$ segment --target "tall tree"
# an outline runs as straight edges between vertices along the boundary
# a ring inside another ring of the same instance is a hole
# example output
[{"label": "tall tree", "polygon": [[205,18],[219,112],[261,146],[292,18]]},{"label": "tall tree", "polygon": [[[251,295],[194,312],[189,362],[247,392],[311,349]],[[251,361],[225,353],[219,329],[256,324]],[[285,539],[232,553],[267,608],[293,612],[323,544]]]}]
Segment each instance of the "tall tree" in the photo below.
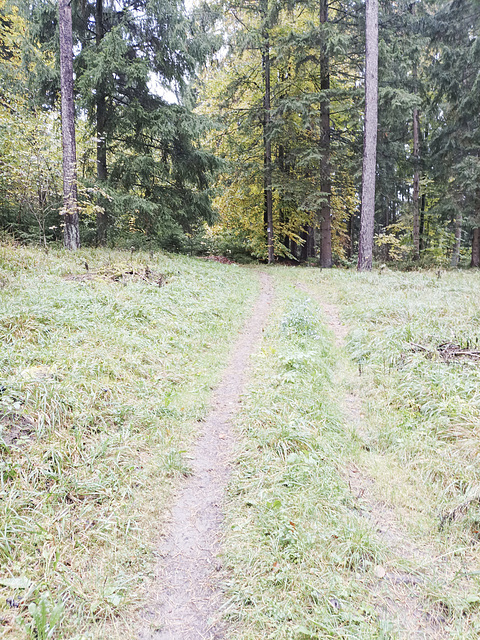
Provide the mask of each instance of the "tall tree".
[{"label": "tall tree", "polygon": [[[196,17],[187,15],[181,0],[138,0],[132,4],[126,0],[88,0],[72,3],[76,103],[87,116],[96,150],[96,162],[88,164],[82,179],[96,199],[97,229],[93,238],[103,244],[108,228],[113,240],[120,235],[135,233],[142,237],[154,238],[165,246],[174,249],[182,245],[185,235],[205,220],[212,221],[213,217],[208,188],[216,165],[216,159],[202,149],[200,142],[207,126],[205,119],[195,115],[192,111],[194,94],[190,87],[198,67],[214,52],[218,36],[209,34],[212,11],[205,9],[192,10]],[[31,0],[33,38],[52,52],[57,21],[52,12],[52,0]],[[51,73],[40,88],[44,104],[55,105],[59,87],[55,74]]]},{"label": "tall tree", "polygon": [[[413,160],[414,164],[413,187],[413,226],[412,230],[413,246],[413,256],[414,260],[420,259],[420,168],[419,164],[420,158],[420,119],[418,106],[416,104],[413,110]],[[418,65],[416,59],[413,65],[413,81],[414,85],[413,90],[416,95],[418,92]],[[416,16],[416,8],[414,3],[411,10],[413,16]]]},{"label": "tall tree", "polygon": [[[321,77],[320,84],[322,99],[320,107],[321,113],[321,145],[322,149],[321,174],[321,188],[325,198],[320,210],[320,232],[321,236],[320,253],[320,265],[325,268],[330,268],[332,264],[332,234],[331,211],[331,164],[330,151],[331,147],[329,91],[330,87],[330,79],[329,58],[325,32],[323,32],[320,53],[320,71]],[[320,23],[325,26],[328,21],[328,0],[320,0]]]},{"label": "tall tree", "polygon": [[420,142],[420,135],[419,112],[418,108],[415,107],[413,111],[413,151],[414,165],[413,188],[413,192],[412,196],[413,200],[413,256],[416,261],[420,258],[420,166],[419,168],[420,154],[419,148]]},{"label": "tall tree", "polygon": [[480,180],[480,130],[479,121],[480,85],[478,81],[478,69],[480,65],[480,48],[478,44],[478,35],[480,28],[480,16],[479,5],[476,0],[455,0],[442,4],[430,23],[432,30],[430,76],[432,83],[432,90],[430,147],[432,152],[431,165],[431,174],[435,181],[439,196],[435,210],[439,220],[449,221],[453,237],[451,243],[451,265],[458,266],[463,229],[472,231],[472,265],[480,260],[480,256],[475,256],[478,247],[476,230],[480,223],[480,201],[478,195]]},{"label": "tall tree", "polygon": [[61,91],[62,142],[63,150],[63,183],[64,205],[63,209],[64,231],[64,246],[72,251],[80,247],[80,240],[77,194],[76,148],[75,135],[75,115],[73,81],[73,48],[71,0],[59,0],[60,67]]},{"label": "tall tree", "polygon": [[[105,84],[105,79],[100,74],[95,91],[96,105],[96,158],[97,180],[101,186],[107,181],[107,100]],[[96,0],[95,9],[95,44],[98,51],[100,51],[101,46],[104,35],[104,15],[103,0]],[[100,205],[96,210],[96,224],[97,244],[104,245],[107,238],[108,221],[107,214],[105,207]]]},{"label": "tall tree", "polygon": [[378,115],[378,0],[366,0],[366,42],[365,65],[365,107],[364,140],[362,179],[362,197],[358,263],[357,267],[359,271],[372,270],[374,229],[375,198],[376,158]]},{"label": "tall tree", "polygon": [[[348,45],[357,34],[354,11],[345,12],[343,4],[336,2],[322,3],[320,17],[318,2],[294,3],[288,6],[270,0],[268,20],[270,81],[270,125],[267,140],[271,149],[272,200],[275,255],[304,260],[314,256],[331,266],[333,252],[341,259],[345,254],[347,221],[355,207],[355,191],[351,176],[356,170],[353,148],[358,136],[358,118],[354,111],[358,93],[355,85],[360,76],[357,53],[347,55]],[[221,192],[216,201],[229,228],[243,234],[245,245],[256,256],[267,257],[264,177],[265,173],[264,141],[265,55],[264,11],[261,4],[231,0],[225,12],[224,32],[228,35],[229,53],[210,69],[204,83],[204,111],[221,118],[222,133],[214,137],[214,148],[231,162],[222,177]],[[329,68],[336,69],[332,79]]]},{"label": "tall tree", "polygon": [[261,33],[262,39],[262,62],[264,94],[263,99],[263,119],[262,123],[263,127],[264,163],[264,221],[266,229],[268,264],[274,263],[274,239],[273,216],[272,170],[271,116],[271,75],[270,52],[270,16],[268,0],[262,0],[261,7],[261,12],[263,21]]}]

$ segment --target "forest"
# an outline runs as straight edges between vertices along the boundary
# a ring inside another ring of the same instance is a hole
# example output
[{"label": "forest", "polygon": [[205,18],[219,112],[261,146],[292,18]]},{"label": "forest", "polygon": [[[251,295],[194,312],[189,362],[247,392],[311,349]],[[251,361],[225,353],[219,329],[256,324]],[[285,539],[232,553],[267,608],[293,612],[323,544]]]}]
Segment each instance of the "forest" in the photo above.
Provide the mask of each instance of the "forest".
[{"label": "forest", "polygon": [[209,0],[0,0],[0,636],[10,640],[474,640],[480,638],[480,235],[480,0]]},{"label": "forest", "polygon": [[[103,0],[59,3],[49,0],[0,0],[0,230],[20,243],[67,244],[69,206],[78,218],[76,244],[221,255],[237,260],[307,262],[325,267],[354,265],[361,250],[364,209],[371,219],[367,233],[376,264],[390,263],[407,268],[480,265],[480,222],[479,47],[480,3],[476,0],[363,1],[311,0],[239,0],[186,3],[175,0]],[[70,12],[71,32],[66,59],[73,59],[71,105],[74,151],[71,180],[77,194],[70,206],[63,195],[62,150],[61,61],[59,5]],[[369,178],[365,172],[369,115],[376,120],[369,127],[374,153]],[[379,68],[368,89],[368,51]]]}]

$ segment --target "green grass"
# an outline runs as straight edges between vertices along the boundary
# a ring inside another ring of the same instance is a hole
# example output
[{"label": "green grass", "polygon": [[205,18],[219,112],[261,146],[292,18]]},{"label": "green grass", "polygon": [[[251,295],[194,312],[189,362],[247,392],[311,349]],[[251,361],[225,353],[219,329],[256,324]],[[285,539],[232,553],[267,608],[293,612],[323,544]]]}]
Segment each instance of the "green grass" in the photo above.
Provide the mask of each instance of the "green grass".
[{"label": "green grass", "polygon": [[[430,559],[417,558],[418,569],[427,576],[422,595],[427,610],[432,606],[442,611],[448,625],[448,638],[477,638],[480,631],[479,529],[480,513],[479,421],[480,417],[480,363],[473,360],[443,359],[437,348],[448,341],[474,350],[480,338],[480,302],[477,294],[480,284],[480,274],[473,272],[444,272],[439,279],[435,272],[411,273],[379,272],[360,274],[337,271],[317,273],[303,271],[300,278],[325,299],[338,302],[342,316],[351,329],[347,342],[349,363],[340,363],[341,394],[353,389],[362,399],[365,416],[361,435],[364,446],[354,460],[375,479],[378,498],[394,510],[410,539],[433,554]],[[419,350],[417,344],[426,347],[426,351]]]},{"label": "green grass", "polygon": [[[376,574],[379,567],[393,573],[422,576],[416,589],[402,593],[431,615],[441,615],[445,637],[472,640],[480,635],[480,364],[466,360],[444,360],[436,347],[447,342],[476,349],[480,336],[480,273],[370,273],[274,268],[277,296],[237,421],[239,441],[227,499],[224,552],[226,601],[224,609],[232,640],[392,639],[408,637],[399,622],[379,612],[387,588]],[[10,638],[74,640],[134,638],[135,618],[141,609],[156,560],[155,545],[176,484],[190,472],[188,453],[241,323],[259,287],[252,270],[181,257],[86,250],[70,254],[1,245],[0,260],[0,631]],[[370,497],[395,517],[398,527],[418,555],[394,551],[368,514],[369,503],[350,489],[347,470],[353,465],[372,481]],[[345,348],[336,346],[317,299],[336,304],[350,329]],[[350,392],[361,399],[363,418],[359,431],[347,419],[342,405]],[[300,281],[312,296],[294,286]]]},{"label": "green grass", "polygon": [[[0,448],[0,628],[12,638],[46,638],[55,627],[54,638],[134,637],[132,620],[155,562],[154,544],[160,534],[163,512],[178,478],[190,472],[185,454],[195,435],[197,422],[204,417],[212,387],[218,382],[226,355],[258,286],[255,275],[246,270],[181,257],[84,250],[72,255],[60,251],[47,254],[29,248],[0,246],[0,337],[2,345],[0,356]],[[149,270],[164,274],[165,286],[129,276],[115,280],[95,275],[116,272],[141,272],[148,263]],[[85,260],[94,278],[85,281]],[[70,273],[80,276],[75,280],[65,279]]]},{"label": "green grass", "polygon": [[356,512],[354,500],[338,464],[352,455],[357,446],[344,428],[333,384],[336,353],[329,334],[321,323],[317,306],[303,294],[283,285],[280,280],[278,310],[266,332],[263,348],[257,359],[255,374],[245,399],[239,425],[243,436],[229,495],[225,553],[232,577],[229,587],[230,602],[225,612],[234,625],[229,637],[246,639],[373,638],[382,637],[382,624],[376,619],[368,584],[375,568],[383,557],[383,550],[373,534],[372,527]]},{"label": "green grass", "polygon": [[[242,434],[235,473],[230,487],[226,531],[226,559],[233,576],[227,586],[230,599],[225,613],[232,622],[230,637],[248,640],[330,638],[410,638],[401,608],[417,607],[419,618],[440,617],[439,636],[460,639],[477,638],[480,631],[479,525],[479,412],[480,365],[472,362],[450,362],[414,349],[413,342],[433,350],[446,341],[475,345],[478,333],[480,275],[447,273],[440,280],[434,273],[357,273],[308,269],[276,269],[279,307],[268,329],[238,424]],[[336,304],[351,329],[344,348],[336,348],[323,311],[295,286],[299,282],[322,301]],[[352,464],[363,471],[378,509],[373,521],[368,514],[373,506],[349,489],[347,468]],[[375,519],[384,510],[396,519],[397,533],[404,537],[405,553],[378,533]],[[376,574],[378,567],[392,574],[420,576],[419,585],[392,593]],[[359,430],[347,422],[342,406],[349,392],[360,398],[364,418]],[[385,609],[386,601],[398,598],[396,606]]]}]

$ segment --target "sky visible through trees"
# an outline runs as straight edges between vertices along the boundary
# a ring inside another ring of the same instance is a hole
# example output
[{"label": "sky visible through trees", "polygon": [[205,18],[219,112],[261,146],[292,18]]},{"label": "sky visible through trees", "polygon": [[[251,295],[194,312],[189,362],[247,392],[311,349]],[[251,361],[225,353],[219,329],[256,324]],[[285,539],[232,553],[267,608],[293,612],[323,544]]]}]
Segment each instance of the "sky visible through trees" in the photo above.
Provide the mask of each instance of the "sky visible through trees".
[{"label": "sky visible through trees", "polygon": [[[418,265],[480,265],[480,225],[479,44],[480,3],[475,0],[380,1],[378,8],[378,113],[376,158],[369,175],[376,188],[365,197],[364,140],[368,121],[365,102],[366,4],[360,1],[319,1],[235,0],[184,4],[175,0],[74,2],[72,6],[74,95],[79,232],[83,244],[162,247],[173,251],[223,254],[238,260],[309,262],[325,267],[353,264],[363,264],[361,210],[367,204],[371,213],[367,234],[373,261]],[[59,5],[53,0],[0,0],[0,162],[0,227],[22,241],[60,242],[68,230],[62,198]]]}]

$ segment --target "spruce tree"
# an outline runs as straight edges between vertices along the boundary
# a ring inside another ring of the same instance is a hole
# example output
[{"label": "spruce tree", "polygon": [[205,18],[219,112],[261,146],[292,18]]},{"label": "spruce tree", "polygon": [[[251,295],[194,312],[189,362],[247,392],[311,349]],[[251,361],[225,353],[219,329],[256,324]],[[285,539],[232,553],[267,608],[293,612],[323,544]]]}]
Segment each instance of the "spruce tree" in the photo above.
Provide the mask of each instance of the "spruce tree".
[{"label": "spruce tree", "polygon": [[[349,3],[349,12],[339,3],[322,4],[321,16],[317,3],[300,3],[287,6],[271,2],[267,15],[256,3],[231,2],[226,6],[225,31],[228,35],[229,54],[209,71],[204,94],[205,110],[220,117],[225,134],[216,138],[216,149],[232,161],[222,180],[222,195],[217,200],[232,224],[233,220],[230,203],[233,195],[237,196],[236,208],[244,211],[243,219],[239,214],[235,226],[243,229],[253,253],[267,258],[265,183],[265,142],[271,147],[271,176],[275,255],[306,259],[314,256],[328,267],[332,264],[332,248],[340,258],[346,254],[346,230],[348,221],[354,210],[352,199],[355,147],[359,121],[354,109],[359,96],[355,85],[359,77],[359,57],[347,49],[357,36],[356,3]],[[270,83],[269,135],[265,136],[264,115],[265,83],[262,28],[264,14],[268,19]],[[261,198],[254,198],[261,186]]]},{"label": "spruce tree", "polygon": [[366,0],[366,42],[365,65],[365,120],[362,180],[362,198],[361,221],[358,262],[357,269],[361,271],[372,270],[374,229],[376,161],[378,113],[378,0]]},{"label": "spruce tree", "polygon": [[[320,107],[321,113],[321,133],[322,151],[321,174],[321,188],[324,195],[324,201],[320,209],[320,265],[324,268],[332,267],[332,235],[331,212],[331,145],[329,92],[330,88],[330,66],[326,33],[322,33],[322,41],[320,47],[320,72],[321,76],[320,87],[322,94],[322,99]],[[328,21],[328,0],[320,0],[320,23],[325,26]]]},{"label": "spruce tree", "polygon": [[480,28],[480,14],[478,2],[474,0],[456,0],[443,4],[430,22],[432,51],[430,73],[432,86],[430,147],[432,152],[432,176],[437,182],[440,195],[436,210],[438,216],[450,221],[454,237],[451,249],[451,264],[456,267],[459,262],[461,240],[464,227],[471,232],[472,242],[471,265],[476,266],[480,264],[480,249],[478,241],[480,224],[480,133],[479,120],[480,88],[477,75],[480,64],[480,50],[478,44],[478,35]]},{"label": "spruce tree", "polygon": [[[121,232],[135,232],[148,237],[173,238],[191,230],[203,220],[212,220],[213,215],[207,191],[210,177],[216,166],[215,159],[199,148],[206,122],[192,113],[190,84],[198,68],[213,51],[215,38],[209,36],[208,11],[197,21],[187,16],[182,3],[176,0],[140,0],[134,4],[106,0],[92,0],[73,4],[73,15],[76,85],[76,101],[82,111],[87,114],[95,140],[96,154],[95,176],[86,176],[87,181],[95,178],[97,199],[97,242],[106,242],[107,223]],[[32,9],[36,29],[35,38],[51,49],[56,22],[51,10],[52,0],[35,0]],[[43,96],[54,101],[58,91],[57,76],[46,76],[42,88]]]}]

